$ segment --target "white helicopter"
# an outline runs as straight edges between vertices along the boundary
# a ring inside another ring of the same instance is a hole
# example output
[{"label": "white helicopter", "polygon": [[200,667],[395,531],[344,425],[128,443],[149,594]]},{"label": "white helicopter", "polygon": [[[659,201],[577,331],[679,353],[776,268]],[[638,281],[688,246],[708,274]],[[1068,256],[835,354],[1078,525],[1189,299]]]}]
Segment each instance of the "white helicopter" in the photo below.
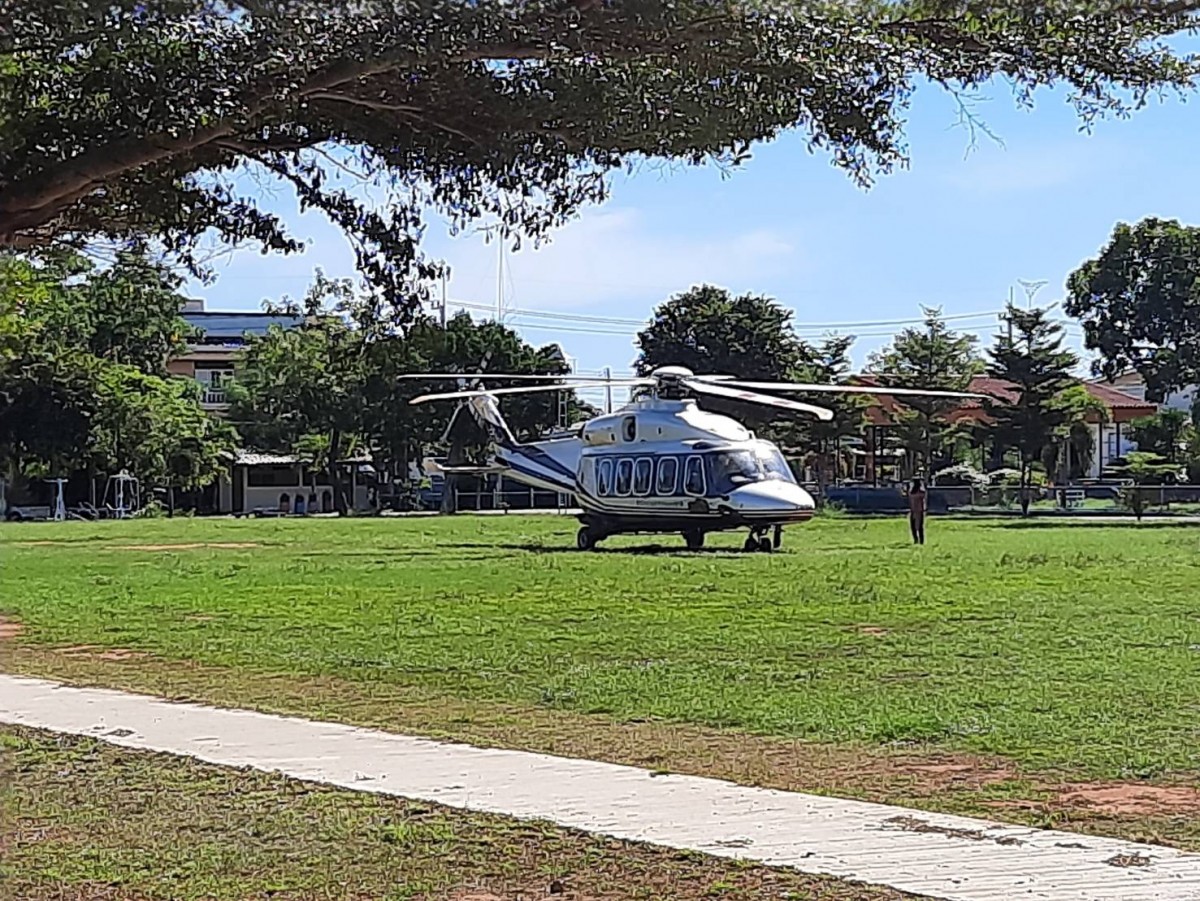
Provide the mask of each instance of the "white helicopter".
[{"label": "white helicopter", "polygon": [[[410,404],[456,399],[462,401],[491,439],[491,459],[485,467],[432,467],[444,473],[497,473],[536,487],[574,496],[581,510],[577,547],[589,551],[610,535],[642,533],[680,533],[691,551],[702,547],[707,533],[747,528],[746,551],[770,552],[781,544],[783,526],[806,522],[815,514],[814,498],[797,482],[779,449],[730,417],[699,409],[696,394],[770,406],[811,415],[826,422],[834,417],[832,410],[786,398],[757,393],[762,390],[962,398],[979,396],[956,392],[818,384],[743,381],[729,375],[697,375],[685,367],[668,366],[654,370],[649,376],[623,379],[483,373],[410,374],[402,378],[474,382],[473,387],[412,398]],[[648,389],[617,412],[592,418],[546,440],[519,443],[501,414],[496,396],[598,386]],[[481,385],[484,378],[537,381],[543,384],[488,390]]]}]

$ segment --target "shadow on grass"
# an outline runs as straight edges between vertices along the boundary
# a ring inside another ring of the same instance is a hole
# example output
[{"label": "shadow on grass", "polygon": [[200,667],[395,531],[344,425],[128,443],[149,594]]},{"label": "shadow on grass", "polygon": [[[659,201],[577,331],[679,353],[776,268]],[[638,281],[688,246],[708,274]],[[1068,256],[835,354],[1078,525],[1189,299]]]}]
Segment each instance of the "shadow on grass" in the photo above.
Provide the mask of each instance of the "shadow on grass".
[{"label": "shadow on grass", "polygon": [[661,555],[698,556],[702,555],[725,556],[746,556],[747,552],[735,547],[707,547],[695,550],[667,545],[643,545],[627,547],[600,547],[589,551],[580,550],[571,543],[562,544],[504,543],[483,542],[477,543],[448,542],[438,545],[442,550],[513,551],[519,551],[536,554],[556,554],[561,553],[582,555]]},{"label": "shadow on grass", "polygon": [[1200,517],[1178,518],[1156,518],[1148,517],[1139,522],[1133,519],[1112,519],[1108,517],[1097,517],[1093,519],[1074,518],[1069,520],[1058,520],[1047,518],[1020,519],[1011,521],[980,523],[984,528],[1021,530],[1054,529],[1070,528],[1075,529],[1167,529],[1200,528]]}]

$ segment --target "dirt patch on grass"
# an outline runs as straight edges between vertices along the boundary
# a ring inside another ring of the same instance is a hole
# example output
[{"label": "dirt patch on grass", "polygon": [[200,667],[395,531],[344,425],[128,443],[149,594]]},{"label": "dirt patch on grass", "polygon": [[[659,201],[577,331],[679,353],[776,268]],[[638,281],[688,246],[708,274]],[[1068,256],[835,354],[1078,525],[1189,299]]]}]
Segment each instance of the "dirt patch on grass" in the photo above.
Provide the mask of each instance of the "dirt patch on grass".
[{"label": "dirt patch on grass", "polygon": [[856,631],[861,634],[873,636],[885,636],[890,634],[890,630],[884,627],[869,625],[861,625],[856,627]]},{"label": "dirt patch on grass", "polygon": [[1119,816],[1126,815],[1140,816],[1200,814],[1200,790],[1189,786],[1166,786],[1139,784],[1100,783],[1067,786],[1057,792],[1057,802],[1065,806],[1086,808],[1102,814]]},{"label": "dirt patch on grass", "polygon": [[151,656],[145,652],[122,648],[107,648],[91,645],[79,645],[55,649],[57,653],[70,657],[81,657],[101,661],[116,662],[142,659]]},{"label": "dirt patch on grass", "polygon": [[24,630],[24,626],[20,622],[6,617],[0,616],[0,641],[4,641],[14,639],[20,636]]},{"label": "dirt patch on grass", "polygon": [[162,552],[180,550],[209,549],[250,549],[263,547],[262,543],[252,542],[212,542],[206,543],[111,545],[107,549],[120,550],[156,552]]}]

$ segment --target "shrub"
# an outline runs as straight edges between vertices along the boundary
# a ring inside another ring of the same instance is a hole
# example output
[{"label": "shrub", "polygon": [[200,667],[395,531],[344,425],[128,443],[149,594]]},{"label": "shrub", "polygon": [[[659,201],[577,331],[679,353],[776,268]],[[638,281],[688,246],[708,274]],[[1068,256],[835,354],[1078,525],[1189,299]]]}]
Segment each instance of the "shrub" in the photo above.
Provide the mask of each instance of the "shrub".
[{"label": "shrub", "polygon": [[983,487],[987,485],[989,480],[987,475],[975,469],[968,464],[959,464],[941,470],[935,473],[932,478],[932,485],[942,487]]}]

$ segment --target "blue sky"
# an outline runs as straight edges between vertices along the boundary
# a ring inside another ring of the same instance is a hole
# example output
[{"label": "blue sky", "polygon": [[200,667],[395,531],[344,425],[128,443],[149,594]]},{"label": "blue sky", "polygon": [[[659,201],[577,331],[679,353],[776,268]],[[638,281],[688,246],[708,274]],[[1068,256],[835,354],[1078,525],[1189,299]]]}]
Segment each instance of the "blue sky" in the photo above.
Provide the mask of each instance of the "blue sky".
[{"label": "blue sky", "polygon": [[[506,320],[537,345],[557,340],[583,371],[626,371],[636,354],[631,335],[656,304],[700,281],[770,295],[792,309],[803,334],[817,337],[828,323],[864,323],[916,318],[922,305],[939,306],[947,316],[1000,310],[1019,278],[1048,281],[1035,300],[1040,305],[1061,299],[1069,272],[1104,245],[1115,223],[1154,215],[1190,221],[1200,201],[1195,148],[1200,134],[1193,108],[1174,99],[1154,104],[1125,120],[1102,121],[1086,135],[1062,92],[1042,91],[1032,112],[1016,108],[1006,87],[996,86],[975,109],[1005,144],[981,136],[972,151],[968,133],[955,125],[958,111],[952,98],[931,88],[917,92],[906,130],[912,164],[863,191],[821,154],[810,154],[799,132],[756,149],[750,164],[726,179],[713,169],[654,171],[615,178],[609,202],[586,210],[542,248],[506,255],[503,294],[507,308],[627,321],[600,323],[513,314]],[[215,284],[188,288],[212,309],[260,309],[263,299],[302,295],[317,265],[332,275],[353,275],[353,258],[344,240],[319,214],[298,215],[292,196],[282,189],[267,204],[282,213],[310,249],[292,257],[261,256],[256,250],[240,250],[218,264]],[[494,306],[497,296],[497,246],[474,236],[454,240],[431,227],[425,248],[452,265],[451,300]],[[853,353],[859,365],[896,327],[862,325],[838,330],[861,335]],[[983,316],[955,323],[990,340],[996,318]],[[1071,343],[1080,348],[1079,327],[1071,327]]]}]

